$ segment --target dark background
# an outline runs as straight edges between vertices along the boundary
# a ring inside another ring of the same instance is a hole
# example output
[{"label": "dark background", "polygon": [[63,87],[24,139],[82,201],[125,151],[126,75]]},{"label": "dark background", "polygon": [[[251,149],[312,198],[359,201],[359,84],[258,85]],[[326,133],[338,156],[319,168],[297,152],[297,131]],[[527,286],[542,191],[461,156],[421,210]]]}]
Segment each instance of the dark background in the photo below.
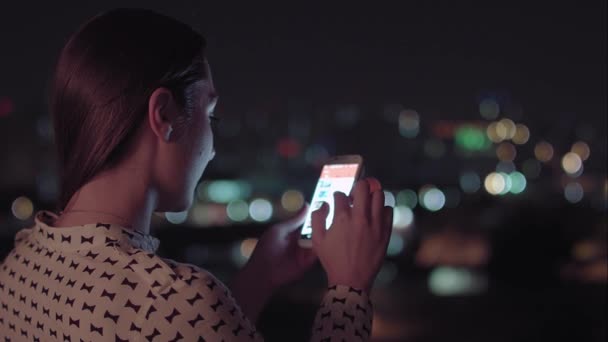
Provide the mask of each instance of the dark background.
[{"label": "dark background", "polygon": [[[32,223],[32,217],[15,218],[14,200],[25,195],[37,210],[52,208],[56,192],[56,169],[45,92],[56,56],[68,37],[82,22],[101,11],[119,6],[150,8],[186,22],[205,35],[208,42],[208,56],[220,98],[216,113],[223,118],[215,143],[218,154],[203,176],[203,180],[241,180],[253,189],[243,200],[266,198],[276,207],[270,223],[290,215],[281,207],[280,198],[287,189],[296,189],[309,200],[319,171],[318,162],[323,155],[358,153],[364,157],[368,174],[378,177],[393,195],[404,189],[418,190],[429,183],[443,190],[450,201],[436,213],[417,206],[413,208],[414,224],[404,230],[395,230],[394,254],[388,255],[373,296],[376,310],[373,335],[377,341],[526,341],[553,340],[604,341],[606,336],[606,128],[606,2],[409,2],[399,5],[383,3],[283,3],[247,4],[193,1],[175,2],[150,1],[40,2],[5,2],[0,5],[0,236],[2,257],[10,250],[15,231]],[[497,168],[496,144],[481,152],[462,150],[451,134],[442,134],[442,127],[474,126],[483,128],[505,117],[530,128],[530,140],[518,146],[513,167],[528,176],[523,163],[535,159],[534,145],[545,140],[554,148],[553,160],[542,164],[539,175],[529,177],[525,192],[517,195],[491,196],[483,187],[474,193],[463,193],[458,180],[464,172],[476,172],[483,183],[485,176]],[[176,226],[157,216],[153,231],[162,240],[160,254],[207,267],[226,281],[239,268],[238,253],[243,239],[257,237],[268,225],[250,219],[238,224],[224,218],[202,224],[191,219]],[[273,298],[259,324],[269,340],[305,340],[324,284],[322,271],[316,268],[300,282],[284,289]],[[591,152],[581,175],[567,176],[559,161],[577,140],[587,143]],[[411,139],[400,135],[398,117],[402,109],[415,109],[420,117],[420,133]],[[480,115],[479,104],[489,98],[500,106],[499,117],[490,120]],[[225,211],[226,205],[202,199],[195,204],[204,212]],[[567,200],[564,189],[576,182],[585,193],[580,201]],[[433,281],[443,279],[450,293],[439,293]]]}]

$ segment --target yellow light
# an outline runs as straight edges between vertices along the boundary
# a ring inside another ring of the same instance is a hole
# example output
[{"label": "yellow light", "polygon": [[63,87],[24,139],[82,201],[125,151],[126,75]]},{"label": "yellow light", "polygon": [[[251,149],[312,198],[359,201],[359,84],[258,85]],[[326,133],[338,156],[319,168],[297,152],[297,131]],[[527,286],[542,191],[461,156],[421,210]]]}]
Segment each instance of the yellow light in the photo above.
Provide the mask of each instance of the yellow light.
[{"label": "yellow light", "polygon": [[553,152],[553,147],[548,142],[544,141],[538,143],[535,147],[534,152],[536,158],[540,161],[545,163],[550,161],[553,157],[554,151]]},{"label": "yellow light", "polygon": [[20,220],[26,220],[32,216],[33,212],[33,205],[32,201],[28,198],[24,196],[21,196],[14,200],[11,207],[13,215]]},{"label": "yellow light", "polygon": [[497,143],[501,142],[503,139],[498,135],[497,128],[497,123],[495,122],[491,122],[493,123],[489,124],[486,130],[486,133],[488,137],[492,142]]},{"label": "yellow light", "polygon": [[498,173],[493,172],[486,176],[484,183],[484,186],[487,192],[493,195],[498,195],[504,192],[506,186],[506,182],[504,177]]},{"label": "yellow light", "polygon": [[575,153],[584,161],[585,161],[589,158],[590,154],[590,149],[587,143],[586,143],[582,141],[579,141],[572,145],[571,152]]},{"label": "yellow light", "polygon": [[508,119],[503,119],[498,122],[497,127],[497,131],[499,135],[499,136],[503,137],[503,140],[512,139],[514,136],[516,132],[516,126],[514,122],[512,120]]},{"label": "yellow light", "polygon": [[288,190],[281,196],[281,204],[287,211],[294,212],[298,210],[303,207],[304,201],[304,196],[300,191],[296,190]]},{"label": "yellow light", "polygon": [[515,135],[513,137],[513,142],[520,145],[524,144],[529,140],[530,134],[528,127],[522,124],[517,124],[516,127]]},{"label": "yellow light", "polygon": [[496,150],[496,154],[499,160],[504,161],[513,161],[515,158],[517,153],[514,145],[508,142],[503,142],[498,146]]},{"label": "yellow light", "polygon": [[562,169],[569,174],[576,174],[580,170],[582,166],[582,162],[581,157],[577,154],[573,152],[567,152],[562,159]]},{"label": "yellow light", "polygon": [[246,258],[249,258],[253,252],[257,244],[258,240],[254,238],[249,238],[242,241],[240,247],[240,251],[242,256]]}]

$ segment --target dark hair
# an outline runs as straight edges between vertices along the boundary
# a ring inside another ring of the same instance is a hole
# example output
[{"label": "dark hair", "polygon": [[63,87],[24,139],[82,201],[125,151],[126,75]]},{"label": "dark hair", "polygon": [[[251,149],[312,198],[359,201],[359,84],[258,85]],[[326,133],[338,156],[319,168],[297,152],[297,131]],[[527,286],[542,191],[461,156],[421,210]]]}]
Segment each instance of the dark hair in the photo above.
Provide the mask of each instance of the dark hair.
[{"label": "dark hair", "polygon": [[133,135],[143,121],[147,112],[149,96],[160,86],[170,89],[177,103],[184,109],[183,114],[187,120],[191,116],[194,100],[191,84],[206,78],[204,52],[206,43],[203,37],[189,26],[169,17],[148,10],[134,9],[116,9],[98,15],[87,22],[71,37],[61,51],[52,80],[49,103],[54,127],[54,135],[58,156],[60,189],[57,210],[62,211],[75,192],[98,173],[110,167],[120,160],[128,146]]}]

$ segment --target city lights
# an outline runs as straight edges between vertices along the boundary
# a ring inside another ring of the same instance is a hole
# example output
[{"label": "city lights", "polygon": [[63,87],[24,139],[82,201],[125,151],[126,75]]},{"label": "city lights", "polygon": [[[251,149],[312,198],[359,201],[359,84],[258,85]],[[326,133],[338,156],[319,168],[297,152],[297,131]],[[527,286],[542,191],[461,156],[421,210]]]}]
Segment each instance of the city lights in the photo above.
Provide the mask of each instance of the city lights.
[{"label": "city lights", "polygon": [[21,197],[16,198],[12,203],[11,209],[12,213],[17,219],[22,220],[27,220],[32,216],[34,208],[32,201],[28,198],[24,196],[19,196]]},{"label": "city lights", "polygon": [[552,145],[545,141],[541,141],[535,146],[534,153],[536,158],[540,161],[546,163],[550,161],[553,157],[554,151]]},{"label": "city lights", "polygon": [[168,221],[173,224],[179,224],[183,223],[187,220],[188,216],[188,211],[186,210],[187,211],[177,212],[165,212],[165,216],[167,220]]},{"label": "city lights", "polygon": [[573,203],[577,203],[581,201],[583,199],[584,195],[584,191],[581,185],[577,182],[574,182],[567,184],[565,188],[564,189],[564,196],[568,202]]},{"label": "city lights", "polygon": [[409,189],[405,189],[405,190],[400,191],[397,193],[396,200],[396,205],[399,206],[405,206],[412,209],[416,207],[418,203],[418,197],[415,191]]},{"label": "city lights", "polygon": [[460,175],[459,182],[460,186],[465,193],[474,193],[478,191],[481,186],[481,182],[480,178],[478,174],[474,172],[466,172]]},{"label": "city lights", "polygon": [[562,159],[561,164],[564,171],[570,175],[574,175],[578,173],[581,169],[583,165],[582,166],[582,161],[580,156],[577,154],[573,152],[567,152]]},{"label": "city lights", "polygon": [[430,211],[439,211],[444,207],[446,200],[445,196],[443,192],[437,188],[433,186],[424,186],[419,192],[419,201],[422,207]]},{"label": "city lights", "polygon": [[496,149],[496,154],[499,160],[504,161],[508,161],[510,162],[514,160],[517,154],[517,152],[514,145],[508,142],[502,142]]},{"label": "city lights", "polygon": [[414,220],[414,215],[412,209],[407,206],[403,205],[398,205],[394,207],[393,216],[393,228],[397,230],[403,230],[411,226]]},{"label": "city lights", "polygon": [[272,204],[266,199],[259,198],[252,201],[249,206],[249,214],[252,219],[258,222],[263,222],[268,221],[272,217],[273,209]]},{"label": "city lights", "polygon": [[500,108],[499,104],[493,99],[491,98],[487,98],[480,101],[479,105],[479,109],[480,115],[484,118],[488,120],[493,120],[497,118],[498,118],[500,112]]},{"label": "city lights", "polygon": [[399,114],[398,123],[399,121],[399,131],[402,136],[408,138],[413,138],[417,136],[419,132],[420,128],[420,119],[419,115],[416,111],[412,110],[402,110]]},{"label": "city lights", "polygon": [[288,211],[293,212],[298,211],[304,204],[304,196],[300,191],[296,190],[287,190],[281,197],[281,203],[282,207]]},{"label": "city lights", "polygon": [[249,212],[249,206],[246,201],[240,200],[231,201],[227,206],[226,210],[228,218],[236,222],[240,222],[244,221],[248,218]]},{"label": "city lights", "polygon": [[516,127],[515,135],[513,136],[512,140],[515,144],[522,145],[526,143],[529,140],[530,136],[530,132],[527,126],[522,124],[517,124]]},{"label": "city lights", "polygon": [[582,161],[586,161],[589,158],[590,154],[590,149],[587,143],[586,143],[582,141],[578,141],[572,145],[571,152],[572,152],[578,155]]}]

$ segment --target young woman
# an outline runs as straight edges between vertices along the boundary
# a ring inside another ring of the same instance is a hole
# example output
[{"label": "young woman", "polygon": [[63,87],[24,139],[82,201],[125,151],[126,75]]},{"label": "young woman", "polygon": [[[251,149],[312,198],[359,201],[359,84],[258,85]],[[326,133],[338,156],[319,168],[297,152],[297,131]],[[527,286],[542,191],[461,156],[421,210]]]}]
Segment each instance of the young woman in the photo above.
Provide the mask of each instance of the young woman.
[{"label": "young woman", "polygon": [[208,272],[196,266],[161,258],[155,254],[159,241],[148,233],[152,212],[183,211],[191,207],[195,187],[208,163],[214,156],[212,123],[214,107],[218,97],[204,53],[205,42],[202,36],[178,21],[147,10],[119,9],[101,14],[90,20],[72,36],[62,50],[56,67],[50,99],[60,171],[61,192],[56,213],[44,210],[36,213],[34,226],[19,231],[15,239],[15,247],[0,266],[0,334],[5,340],[52,341],[233,341],[262,340],[253,324],[266,301],[275,289],[300,277],[318,258],[327,273],[328,289],[311,331],[312,341],[368,340],[371,332],[372,308],[369,298],[370,289],[386,251],[392,223],[392,209],[384,206],[384,198],[378,182],[373,179],[358,181],[350,198],[340,192],[335,194],[335,218],[330,230],[325,231],[326,204],[313,213],[313,250],[297,247],[298,227],[302,222],[303,213],[293,221],[273,226],[262,236],[249,262],[236,277],[230,289]]}]

